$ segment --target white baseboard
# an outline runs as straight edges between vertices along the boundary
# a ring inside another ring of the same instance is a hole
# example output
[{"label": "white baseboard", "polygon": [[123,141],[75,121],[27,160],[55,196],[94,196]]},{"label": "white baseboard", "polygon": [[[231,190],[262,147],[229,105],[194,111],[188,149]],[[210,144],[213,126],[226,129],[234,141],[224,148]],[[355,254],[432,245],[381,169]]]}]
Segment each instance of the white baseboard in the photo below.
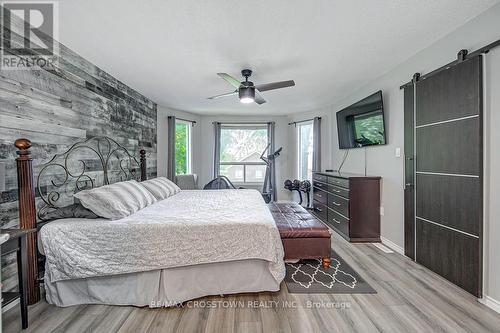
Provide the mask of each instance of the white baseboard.
[{"label": "white baseboard", "polygon": [[399,254],[404,255],[404,249],[398,245],[386,238],[382,237],[381,236],[381,240],[382,244],[383,244]]},{"label": "white baseboard", "polygon": [[494,299],[489,296],[485,295],[484,294],[483,298],[478,298],[478,302],[482,303],[483,304],[493,310],[498,313],[500,313],[500,301]]}]

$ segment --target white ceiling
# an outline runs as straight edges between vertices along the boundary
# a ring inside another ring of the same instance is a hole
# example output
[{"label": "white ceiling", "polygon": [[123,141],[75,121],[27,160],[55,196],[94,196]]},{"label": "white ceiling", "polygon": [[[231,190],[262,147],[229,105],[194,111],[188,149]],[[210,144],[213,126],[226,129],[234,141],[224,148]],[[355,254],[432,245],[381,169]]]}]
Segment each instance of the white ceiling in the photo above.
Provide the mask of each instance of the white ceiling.
[{"label": "white ceiling", "polygon": [[[113,0],[60,0],[60,41],[98,66],[161,105],[201,114],[230,114],[253,115],[287,114],[326,106],[334,103],[365,83],[383,74],[499,1],[497,0],[332,0],[311,1],[297,0],[247,1],[225,0],[151,0],[147,1]],[[235,96],[216,100],[206,100],[209,96],[231,91],[231,86],[217,76],[216,72],[226,72],[238,78],[242,68],[250,68],[255,72],[251,80],[257,84],[283,80],[295,79],[296,87],[261,93],[268,103],[261,105],[241,105]]]}]

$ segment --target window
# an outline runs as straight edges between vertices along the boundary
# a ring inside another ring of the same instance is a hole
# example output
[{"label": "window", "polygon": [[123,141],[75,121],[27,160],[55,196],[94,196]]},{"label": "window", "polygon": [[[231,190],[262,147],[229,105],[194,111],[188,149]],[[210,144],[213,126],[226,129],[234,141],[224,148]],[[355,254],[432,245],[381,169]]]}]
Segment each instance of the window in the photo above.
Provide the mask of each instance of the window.
[{"label": "window", "polygon": [[191,123],[184,121],[176,120],[175,136],[175,171],[177,175],[186,174],[192,173],[192,168],[191,141],[192,143],[191,137],[192,133],[191,130],[192,128]]},{"label": "window", "polygon": [[297,124],[298,138],[297,147],[298,145],[298,180],[312,180],[313,153],[313,121]]},{"label": "window", "polygon": [[220,165],[219,174],[228,177],[232,182],[239,183],[263,183],[266,170],[266,165],[259,157],[268,144],[268,133],[266,125],[222,125],[221,129],[220,146]]}]

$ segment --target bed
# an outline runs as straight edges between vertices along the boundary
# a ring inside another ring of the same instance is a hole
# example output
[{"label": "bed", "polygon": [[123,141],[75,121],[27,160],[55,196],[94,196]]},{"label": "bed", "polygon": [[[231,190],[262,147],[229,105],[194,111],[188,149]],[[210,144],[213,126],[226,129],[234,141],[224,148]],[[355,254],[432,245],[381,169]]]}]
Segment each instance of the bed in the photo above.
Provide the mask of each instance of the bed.
[{"label": "bed", "polygon": [[[159,307],[169,306],[200,297],[211,295],[267,291],[278,291],[285,274],[283,249],[278,230],[271,214],[259,192],[255,190],[218,190],[214,191],[182,191],[119,220],[70,218],[53,220],[40,227],[37,246],[41,254],[45,256],[44,282],[47,302],[60,306],[69,306],[79,304],[99,304]],[[54,209],[61,197],[53,188],[40,186],[40,175],[37,184],[44,205],[37,209],[44,215],[48,208]],[[89,184],[95,188],[94,178],[86,175],[84,166],[83,171],[70,173],[77,182],[77,191]],[[136,175],[135,169],[119,163],[119,175]],[[145,157],[141,155],[141,162],[137,162],[141,169],[140,180],[145,180]],[[69,178],[66,174],[61,181],[50,181],[53,187],[60,188]],[[110,184],[110,174],[108,170],[103,177]],[[128,163],[134,161],[127,152]],[[72,153],[62,156],[66,161]]]}]

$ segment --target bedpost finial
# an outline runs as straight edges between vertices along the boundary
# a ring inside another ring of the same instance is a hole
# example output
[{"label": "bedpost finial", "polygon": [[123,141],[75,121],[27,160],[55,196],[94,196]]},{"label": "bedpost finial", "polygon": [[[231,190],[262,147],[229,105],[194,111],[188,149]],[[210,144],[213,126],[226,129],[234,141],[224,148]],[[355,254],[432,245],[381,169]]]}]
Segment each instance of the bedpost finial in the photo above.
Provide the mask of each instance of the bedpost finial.
[{"label": "bedpost finial", "polygon": [[141,149],[140,151],[140,155],[143,156],[147,153],[146,152],[145,149]]},{"label": "bedpost finial", "polygon": [[24,138],[20,138],[15,141],[15,147],[19,149],[17,153],[19,155],[28,155],[29,153],[29,149],[30,149],[32,145],[30,140]]}]

